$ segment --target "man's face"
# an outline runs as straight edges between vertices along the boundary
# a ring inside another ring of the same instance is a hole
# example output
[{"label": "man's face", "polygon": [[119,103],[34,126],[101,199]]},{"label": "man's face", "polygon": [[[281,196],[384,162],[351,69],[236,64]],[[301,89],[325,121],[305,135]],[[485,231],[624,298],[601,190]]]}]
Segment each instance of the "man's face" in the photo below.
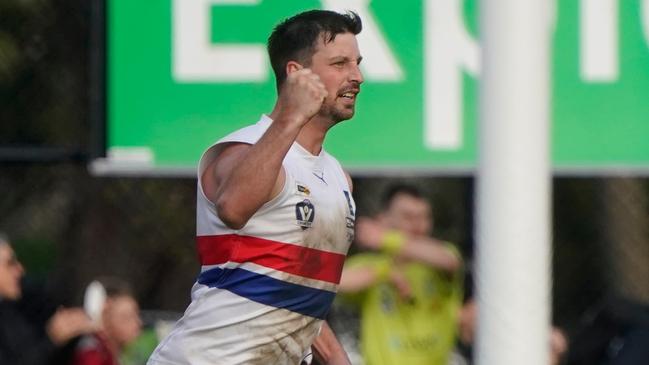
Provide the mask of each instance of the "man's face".
[{"label": "man's face", "polygon": [[16,300],[20,298],[22,293],[21,291],[20,280],[24,273],[24,270],[21,264],[17,259],[13,250],[7,243],[0,243],[0,298],[11,300]]},{"label": "man's face", "polygon": [[310,69],[319,76],[328,93],[319,112],[320,116],[330,119],[335,122],[349,119],[354,116],[356,97],[360,90],[360,85],[363,79],[359,66],[362,58],[359,51],[355,35],[348,33],[337,34],[333,41],[325,44],[322,36],[318,37],[318,42],[311,60]]},{"label": "man's face", "polygon": [[430,235],[432,228],[432,217],[430,204],[425,200],[406,194],[399,193],[395,195],[387,210],[383,213],[382,217],[385,224],[390,228],[399,230],[408,234],[417,236]]}]

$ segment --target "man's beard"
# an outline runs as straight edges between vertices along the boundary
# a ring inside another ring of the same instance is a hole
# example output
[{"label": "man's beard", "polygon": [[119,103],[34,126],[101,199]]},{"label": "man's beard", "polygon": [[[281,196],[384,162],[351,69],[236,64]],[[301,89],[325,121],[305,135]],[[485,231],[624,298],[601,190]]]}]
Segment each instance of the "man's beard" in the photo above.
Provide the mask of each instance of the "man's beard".
[{"label": "man's beard", "polygon": [[342,121],[347,120],[352,118],[355,112],[355,107],[349,108],[342,108],[344,109],[337,108],[335,104],[323,104],[318,114],[323,117],[332,120],[334,124]]}]

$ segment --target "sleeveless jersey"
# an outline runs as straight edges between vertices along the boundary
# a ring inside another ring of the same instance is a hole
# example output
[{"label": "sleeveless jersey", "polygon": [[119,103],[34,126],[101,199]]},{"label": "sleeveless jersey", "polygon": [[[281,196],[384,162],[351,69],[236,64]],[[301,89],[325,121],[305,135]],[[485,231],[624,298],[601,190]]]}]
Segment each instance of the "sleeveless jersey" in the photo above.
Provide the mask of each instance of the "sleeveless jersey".
[{"label": "sleeveless jersey", "polygon": [[199,164],[197,202],[197,245],[202,268],[198,278],[192,289],[192,301],[184,315],[151,357],[150,364],[299,364],[307,353],[335,296],[347,250],[353,237],[355,206],[346,177],[338,162],[324,150],[316,157],[294,142],[283,162],[286,178],[282,191],[259,209],[240,230],[229,229],[219,218],[213,203],[205,196],[201,184],[201,175],[218,154],[224,143],[235,142],[254,144],[273,121],[264,115],[258,123],[239,130],[220,140],[203,155]]}]

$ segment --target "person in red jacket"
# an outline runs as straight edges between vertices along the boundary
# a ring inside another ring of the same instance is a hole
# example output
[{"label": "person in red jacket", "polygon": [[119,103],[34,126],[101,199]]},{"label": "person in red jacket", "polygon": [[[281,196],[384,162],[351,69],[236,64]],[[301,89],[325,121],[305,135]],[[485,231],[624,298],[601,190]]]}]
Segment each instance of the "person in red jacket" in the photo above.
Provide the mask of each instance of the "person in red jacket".
[{"label": "person in red jacket", "polygon": [[106,279],[101,280],[106,292],[106,298],[98,325],[100,329],[93,334],[85,336],[80,340],[73,358],[73,365],[119,365],[119,355],[126,345],[132,342],[139,336],[142,324],[139,314],[139,307],[128,285],[115,279]]}]

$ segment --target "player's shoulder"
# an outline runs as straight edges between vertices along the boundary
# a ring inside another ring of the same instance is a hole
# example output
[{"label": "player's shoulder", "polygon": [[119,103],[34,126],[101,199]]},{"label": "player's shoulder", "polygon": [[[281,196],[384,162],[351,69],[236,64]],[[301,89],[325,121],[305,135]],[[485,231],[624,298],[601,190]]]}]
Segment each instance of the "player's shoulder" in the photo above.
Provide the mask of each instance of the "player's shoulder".
[{"label": "player's shoulder", "polygon": [[263,114],[257,123],[241,128],[225,136],[218,140],[206,149],[201,156],[198,167],[198,176],[202,176],[206,170],[216,159],[224,151],[235,145],[251,145],[257,142],[261,137],[272,121],[272,120]]},{"label": "player's shoulder", "polygon": [[257,142],[269,127],[272,121],[270,118],[263,114],[260,119],[257,123],[246,126],[239,129],[233,132],[218,140],[215,145],[227,143],[238,143],[253,144]]}]

